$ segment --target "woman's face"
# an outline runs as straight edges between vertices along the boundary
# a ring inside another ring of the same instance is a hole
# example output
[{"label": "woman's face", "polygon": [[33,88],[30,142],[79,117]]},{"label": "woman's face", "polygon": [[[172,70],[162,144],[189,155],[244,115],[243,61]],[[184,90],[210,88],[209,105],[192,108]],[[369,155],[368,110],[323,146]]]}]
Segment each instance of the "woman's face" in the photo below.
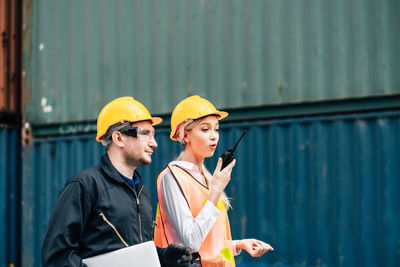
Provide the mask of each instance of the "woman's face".
[{"label": "woman's face", "polygon": [[219,139],[219,124],[218,119],[214,116],[209,116],[199,120],[191,130],[187,131],[185,129],[185,135],[184,139],[186,143],[186,149],[189,148],[196,157],[200,157],[204,158],[213,156],[215,150]]}]

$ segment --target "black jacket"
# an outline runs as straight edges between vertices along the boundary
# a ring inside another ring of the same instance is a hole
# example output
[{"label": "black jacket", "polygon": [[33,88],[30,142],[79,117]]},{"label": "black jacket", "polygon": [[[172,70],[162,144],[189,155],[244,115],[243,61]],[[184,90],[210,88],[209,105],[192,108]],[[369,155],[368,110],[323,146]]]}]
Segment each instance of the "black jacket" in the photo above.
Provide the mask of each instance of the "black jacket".
[{"label": "black jacket", "polygon": [[42,248],[42,260],[43,266],[82,266],[82,259],[125,247],[124,241],[128,246],[152,240],[153,238],[153,223],[151,199],[148,191],[144,186],[142,178],[140,184],[136,187],[138,194],[133,191],[113,166],[106,153],[102,158],[100,165],[86,170],[69,179],[66,183],[57,200],[48,225]]}]

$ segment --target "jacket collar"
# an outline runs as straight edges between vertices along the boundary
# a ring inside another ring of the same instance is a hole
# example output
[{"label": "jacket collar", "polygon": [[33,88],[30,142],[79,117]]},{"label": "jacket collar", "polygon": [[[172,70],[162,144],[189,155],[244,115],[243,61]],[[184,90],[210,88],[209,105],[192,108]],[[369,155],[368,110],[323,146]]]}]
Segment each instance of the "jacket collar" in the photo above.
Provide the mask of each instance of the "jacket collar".
[{"label": "jacket collar", "polygon": [[[101,167],[106,174],[113,180],[120,183],[125,183],[125,182],[120,174],[117,169],[113,166],[111,161],[107,153],[106,153],[102,156],[101,161]],[[144,183],[140,174],[136,169],[135,171],[140,180],[140,185]]]}]

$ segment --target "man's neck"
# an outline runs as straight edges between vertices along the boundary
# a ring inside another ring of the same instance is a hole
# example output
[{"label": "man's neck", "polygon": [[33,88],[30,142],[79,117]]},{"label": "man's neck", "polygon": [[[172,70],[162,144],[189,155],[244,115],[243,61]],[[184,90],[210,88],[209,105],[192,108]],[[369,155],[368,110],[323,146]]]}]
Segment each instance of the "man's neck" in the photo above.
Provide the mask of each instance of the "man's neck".
[{"label": "man's neck", "polygon": [[133,174],[136,168],[136,166],[133,166],[126,164],[125,160],[117,153],[113,153],[107,152],[107,153],[112,164],[121,174],[129,178],[133,178]]}]

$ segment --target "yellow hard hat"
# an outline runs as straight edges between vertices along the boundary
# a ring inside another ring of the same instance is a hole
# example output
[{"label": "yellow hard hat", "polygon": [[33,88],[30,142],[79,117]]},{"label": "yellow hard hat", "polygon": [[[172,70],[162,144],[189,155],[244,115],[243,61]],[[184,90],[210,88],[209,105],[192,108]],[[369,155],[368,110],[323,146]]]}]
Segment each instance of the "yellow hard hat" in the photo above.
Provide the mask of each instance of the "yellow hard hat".
[{"label": "yellow hard hat", "polygon": [[183,100],[175,107],[171,116],[171,131],[170,138],[173,140],[178,140],[176,133],[177,129],[180,124],[185,122],[190,119],[194,120],[205,116],[212,115],[217,115],[218,119],[222,119],[228,116],[228,113],[224,111],[220,111],[215,108],[212,103],[205,99],[197,95],[193,95]]},{"label": "yellow hard hat", "polygon": [[144,105],[139,102],[132,97],[121,97],[112,101],[105,106],[101,111],[98,117],[97,122],[97,134],[96,139],[99,143],[103,137],[106,133],[109,127],[117,123],[130,122],[147,121],[147,120],[151,121],[152,125],[156,125],[162,122],[162,119],[158,117],[152,117],[148,110],[146,109]]}]

